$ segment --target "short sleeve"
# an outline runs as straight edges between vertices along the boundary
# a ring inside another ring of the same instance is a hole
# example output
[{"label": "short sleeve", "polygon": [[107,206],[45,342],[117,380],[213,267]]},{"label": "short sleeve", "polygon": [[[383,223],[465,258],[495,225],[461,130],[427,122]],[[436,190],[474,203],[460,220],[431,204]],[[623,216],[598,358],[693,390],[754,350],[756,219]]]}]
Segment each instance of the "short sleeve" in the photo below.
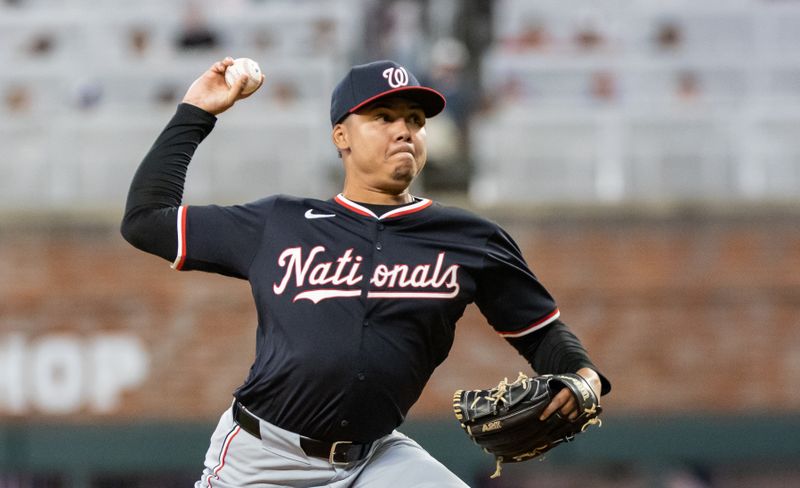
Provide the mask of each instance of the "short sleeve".
[{"label": "short sleeve", "polygon": [[177,216],[178,250],[172,267],[179,270],[200,270],[247,279],[248,269],[261,244],[265,224],[274,205],[275,196],[244,205],[226,206],[209,205],[205,206],[181,206]]},{"label": "short sleeve", "polygon": [[554,299],[529,268],[518,246],[506,232],[498,227],[486,244],[483,265],[478,277],[476,300],[477,305],[492,327],[502,336],[508,338],[520,337],[542,328],[556,320],[560,314]]}]

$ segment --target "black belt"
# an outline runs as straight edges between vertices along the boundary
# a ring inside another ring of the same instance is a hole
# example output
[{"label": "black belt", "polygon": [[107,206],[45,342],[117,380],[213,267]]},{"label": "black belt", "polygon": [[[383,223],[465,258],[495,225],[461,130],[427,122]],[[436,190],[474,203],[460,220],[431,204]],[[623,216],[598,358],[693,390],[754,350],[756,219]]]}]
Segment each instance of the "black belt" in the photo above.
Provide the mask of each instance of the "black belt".
[{"label": "black belt", "polygon": [[[371,449],[372,442],[362,444],[349,441],[324,442],[300,436],[300,445],[306,455],[326,459],[333,465],[349,464],[363,459]],[[261,440],[260,423],[259,418],[252,414],[239,402],[235,401],[232,408],[233,419],[242,429],[255,437]]]}]

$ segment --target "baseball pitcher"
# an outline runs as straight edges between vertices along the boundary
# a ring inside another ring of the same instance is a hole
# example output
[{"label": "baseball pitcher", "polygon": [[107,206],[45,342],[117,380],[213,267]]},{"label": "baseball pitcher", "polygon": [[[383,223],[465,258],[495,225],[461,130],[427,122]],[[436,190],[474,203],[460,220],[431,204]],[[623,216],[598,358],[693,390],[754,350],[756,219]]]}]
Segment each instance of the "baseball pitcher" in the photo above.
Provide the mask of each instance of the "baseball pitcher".
[{"label": "baseball pitcher", "polygon": [[[598,420],[597,398],[611,387],[565,324],[552,297],[529,268],[514,240],[499,225],[465,211],[410,194],[409,187],[426,163],[426,119],[444,110],[445,98],[433,88],[421,86],[413,74],[393,61],[379,61],[351,68],[333,90],[330,107],[331,137],[345,170],[342,192],[327,200],[277,195],[237,206],[182,205],[185,178],[194,150],[212,131],[219,115],[244,98],[245,75],[228,87],[224,74],[234,60],[227,58],[215,63],[189,87],[182,103],[139,166],[131,184],[121,231],[133,246],[168,260],[176,270],[201,270],[250,281],[257,312],[256,360],[213,433],[197,488],[270,487],[462,487],[467,486],[415,442],[397,431],[436,367],[449,355],[456,323],[469,303],[475,302],[491,326],[547,379],[521,377],[492,389],[457,392],[453,404],[462,427],[500,463],[529,459]],[[488,439],[477,431],[499,434]]]}]

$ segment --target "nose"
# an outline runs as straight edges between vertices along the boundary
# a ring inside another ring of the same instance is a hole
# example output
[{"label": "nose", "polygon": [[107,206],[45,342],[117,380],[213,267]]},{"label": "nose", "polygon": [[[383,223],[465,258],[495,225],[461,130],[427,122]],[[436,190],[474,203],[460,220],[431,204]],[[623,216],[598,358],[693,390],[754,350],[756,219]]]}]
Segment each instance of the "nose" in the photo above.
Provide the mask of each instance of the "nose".
[{"label": "nose", "polygon": [[393,129],[395,130],[394,140],[397,141],[411,142],[411,131],[406,120],[401,117],[395,120]]}]

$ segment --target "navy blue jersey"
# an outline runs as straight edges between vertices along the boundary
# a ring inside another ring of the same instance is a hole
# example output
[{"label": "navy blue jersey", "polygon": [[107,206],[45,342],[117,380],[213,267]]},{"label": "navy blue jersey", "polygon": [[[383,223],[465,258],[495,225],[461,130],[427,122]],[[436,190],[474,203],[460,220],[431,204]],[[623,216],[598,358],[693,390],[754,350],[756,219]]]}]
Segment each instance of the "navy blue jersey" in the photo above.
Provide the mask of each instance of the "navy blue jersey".
[{"label": "navy blue jersey", "polygon": [[[328,201],[275,196],[241,206],[181,206],[186,173],[196,148],[213,129],[216,116],[183,102],[140,164],[132,181],[121,227],[122,234],[133,246],[173,262],[175,269],[197,269],[247,279],[251,283],[258,316],[256,358],[247,378],[234,395],[249,409],[274,425],[320,440],[372,441],[397,427],[420,394],[435,367],[445,359],[452,345],[455,324],[469,302],[475,302],[493,327],[540,373],[574,372],[585,366],[597,371],[577,338],[561,320],[553,299],[529,269],[515,243],[498,225],[469,213],[418,198],[404,206],[359,205],[340,195]],[[602,393],[610,391],[610,384],[601,373]]]},{"label": "navy blue jersey", "polygon": [[514,241],[498,225],[470,213],[421,198],[379,216],[341,195],[328,201],[277,196],[238,206],[182,206],[178,212],[178,254],[173,266],[178,269],[211,271],[250,280],[258,316],[256,359],[245,382],[234,395],[255,414],[286,429],[317,439],[369,441],[391,432],[403,420],[436,367],[446,358],[453,342],[455,325],[469,303],[475,302],[497,332],[507,338],[522,337],[556,320],[560,314],[552,297],[531,272]]}]

